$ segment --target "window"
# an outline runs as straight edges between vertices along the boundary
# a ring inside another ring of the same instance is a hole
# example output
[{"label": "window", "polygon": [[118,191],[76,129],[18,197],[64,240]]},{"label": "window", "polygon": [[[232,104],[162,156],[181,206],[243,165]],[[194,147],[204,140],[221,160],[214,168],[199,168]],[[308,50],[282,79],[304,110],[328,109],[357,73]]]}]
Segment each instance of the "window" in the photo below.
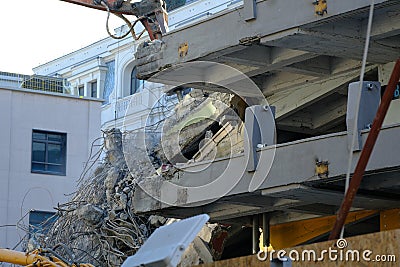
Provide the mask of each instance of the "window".
[{"label": "window", "polygon": [[82,85],[83,86],[79,86],[78,89],[78,95],[80,96],[84,96],[84,86]]},{"label": "window", "polygon": [[137,71],[136,67],[134,67],[131,73],[131,82],[130,93],[131,95],[136,93],[139,92],[140,87],[144,85],[144,80],[141,80],[136,77],[137,73]]},{"label": "window", "polygon": [[37,130],[33,130],[32,135],[32,157],[31,172],[36,173],[40,173],[60,175],[66,175],[66,134],[64,133],[49,132]]},{"label": "window", "polygon": [[41,211],[39,211],[33,210],[29,212],[29,233],[30,235],[36,233],[42,234],[46,234],[50,228],[54,224],[57,219],[55,212]]},{"label": "window", "polygon": [[92,82],[90,83],[91,87],[91,97],[97,98],[97,81]]},{"label": "window", "polygon": [[107,63],[106,62],[107,70],[104,86],[103,96],[102,96],[105,101],[103,104],[105,104],[109,103],[109,98],[111,94],[114,89],[115,83],[115,62],[114,60]]}]

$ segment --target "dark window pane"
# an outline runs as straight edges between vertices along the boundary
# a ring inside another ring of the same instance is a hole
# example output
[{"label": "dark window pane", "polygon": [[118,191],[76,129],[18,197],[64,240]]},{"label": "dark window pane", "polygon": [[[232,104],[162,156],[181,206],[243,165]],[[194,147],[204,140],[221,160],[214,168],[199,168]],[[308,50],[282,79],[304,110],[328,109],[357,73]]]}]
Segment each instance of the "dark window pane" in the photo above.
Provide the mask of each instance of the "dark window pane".
[{"label": "dark window pane", "polygon": [[93,82],[91,84],[91,97],[93,97],[97,98],[97,81]]},{"label": "dark window pane", "polygon": [[131,84],[130,93],[131,95],[136,93],[140,91],[141,86],[145,85],[144,84],[144,80],[141,80],[136,77],[137,73],[137,71],[136,67],[132,69],[131,76]]},{"label": "dark window pane", "polygon": [[41,139],[37,140],[33,139],[32,144],[32,162],[31,171],[33,172],[51,174],[65,175],[66,169],[66,133],[57,133],[51,132],[37,131],[33,130],[32,137],[36,136]]},{"label": "dark window pane", "polygon": [[58,134],[48,134],[48,140],[51,141],[57,141],[61,142],[62,140],[62,135]]},{"label": "dark window pane", "polygon": [[47,167],[47,171],[57,173],[62,173],[64,172],[63,167],[64,166],[58,165],[48,165]]},{"label": "dark window pane", "polygon": [[35,142],[33,142],[32,145],[32,161],[39,162],[45,162],[46,156],[45,158],[46,153],[45,149],[45,143]]},{"label": "dark window pane", "polygon": [[33,132],[32,138],[36,140],[44,140],[46,139],[46,135],[45,133],[37,132]]},{"label": "dark window pane", "polygon": [[39,171],[40,172],[46,171],[45,167],[47,166],[45,164],[37,163],[32,163],[32,171],[37,172]]},{"label": "dark window pane", "polygon": [[59,144],[48,144],[48,163],[54,163],[61,164],[62,162],[62,146]]},{"label": "dark window pane", "polygon": [[78,88],[78,92],[79,96],[84,96],[84,88],[85,87],[81,86]]}]

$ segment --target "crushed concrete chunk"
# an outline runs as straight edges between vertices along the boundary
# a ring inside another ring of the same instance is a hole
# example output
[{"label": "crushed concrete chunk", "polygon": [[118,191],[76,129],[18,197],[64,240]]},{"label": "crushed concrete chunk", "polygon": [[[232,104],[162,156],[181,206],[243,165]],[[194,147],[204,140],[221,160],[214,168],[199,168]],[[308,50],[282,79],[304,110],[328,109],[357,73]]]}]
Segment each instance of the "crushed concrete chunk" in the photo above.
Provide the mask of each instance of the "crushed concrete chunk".
[{"label": "crushed concrete chunk", "polygon": [[87,204],[77,209],[76,213],[78,217],[87,223],[91,225],[96,225],[101,221],[104,216],[104,212],[102,209],[91,204]]}]

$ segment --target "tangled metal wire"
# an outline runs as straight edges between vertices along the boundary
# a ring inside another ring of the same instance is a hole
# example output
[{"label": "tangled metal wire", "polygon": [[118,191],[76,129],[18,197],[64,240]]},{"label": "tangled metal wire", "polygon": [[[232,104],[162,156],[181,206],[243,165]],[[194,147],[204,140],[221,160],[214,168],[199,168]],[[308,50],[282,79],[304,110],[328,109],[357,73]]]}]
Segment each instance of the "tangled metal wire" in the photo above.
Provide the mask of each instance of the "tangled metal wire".
[{"label": "tangled metal wire", "polygon": [[[79,180],[78,190],[72,194],[69,202],[57,206],[57,217],[53,225],[45,223],[39,227],[48,228],[31,236],[29,243],[34,247],[36,242],[41,248],[52,248],[56,253],[70,262],[81,262],[90,263],[96,266],[120,266],[127,257],[134,254],[156,228],[165,223],[165,218],[157,216],[143,216],[135,214],[132,203],[138,182],[149,174],[154,173],[165,160],[153,150],[143,150],[136,146],[134,141],[141,137],[135,131],[121,133],[119,129],[112,129],[104,132],[104,136],[93,142],[90,156]],[[146,143],[157,143],[154,139],[160,138],[161,123],[174,109],[183,111],[174,115],[181,121],[192,108],[181,109],[186,105],[187,101],[180,102],[177,107],[177,99],[161,98],[152,110],[152,117],[158,118],[147,121],[146,134]],[[206,97],[190,100],[191,106],[198,106],[201,102],[208,101]],[[191,133],[186,136],[191,140],[201,133]],[[146,154],[151,160],[144,160]],[[230,99],[225,96],[220,96],[224,98]],[[25,229],[27,233],[30,229]]]},{"label": "tangled metal wire", "polygon": [[[70,201],[66,203],[57,205],[57,220],[44,236],[36,235],[36,242],[42,243],[41,247],[52,247],[58,253],[72,262],[84,262],[91,263],[97,266],[118,266],[124,261],[126,257],[135,253],[154,230],[147,217],[134,214],[131,208],[131,201],[135,187],[133,178],[127,169],[122,150],[122,134],[116,129],[105,132],[104,143],[91,157],[92,162],[85,167],[84,174],[92,173],[87,177],[83,175],[80,179],[79,188]],[[96,168],[92,169],[102,153],[105,154],[104,162]]]}]

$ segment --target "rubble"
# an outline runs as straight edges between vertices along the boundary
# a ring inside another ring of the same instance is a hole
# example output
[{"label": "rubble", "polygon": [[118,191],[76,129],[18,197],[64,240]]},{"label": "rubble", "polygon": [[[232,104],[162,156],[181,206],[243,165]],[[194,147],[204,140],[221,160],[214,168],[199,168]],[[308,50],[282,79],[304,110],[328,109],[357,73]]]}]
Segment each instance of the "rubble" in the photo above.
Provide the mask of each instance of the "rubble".
[{"label": "rubble", "polygon": [[[182,161],[186,162],[199,151],[199,142],[203,139],[223,144],[231,132],[241,135],[240,131],[233,119],[228,120],[231,94],[214,93],[208,96],[194,97],[188,95],[176,106],[174,114],[165,121],[163,135],[162,146],[154,146],[158,140],[153,136],[147,136],[142,132],[127,132],[123,134],[117,129],[112,129],[104,133],[104,145],[98,153],[105,153],[103,162],[94,169],[89,177],[82,178],[79,189],[68,203],[57,206],[59,218],[43,240],[43,247],[56,246],[58,253],[74,262],[84,262],[91,263],[97,266],[120,266],[127,257],[134,254],[156,228],[174,221],[158,215],[144,216],[135,214],[132,204],[133,198],[140,198],[140,190],[136,190],[139,183],[144,179],[159,183],[164,180],[176,178],[180,171],[174,165],[182,153],[189,155],[189,159],[184,157]],[[225,241],[228,237],[227,231],[217,224],[207,224],[185,253],[180,266],[184,267],[219,259],[222,253]],[[152,145],[147,148],[149,140],[153,138]],[[223,156],[225,152],[220,151],[217,156]],[[161,205],[155,199],[154,205]],[[177,133],[181,138],[174,138]],[[90,173],[86,169],[84,173]]]},{"label": "rubble", "polygon": [[238,119],[240,118],[235,114],[231,108],[232,95],[225,93],[200,94],[197,90],[190,94],[185,96],[182,101],[176,105],[173,115],[166,120],[163,126],[163,134],[161,144],[156,150],[158,156],[165,162],[169,162],[173,164],[180,163],[185,163],[191,160],[191,156],[199,150],[198,144],[205,138],[214,135],[213,130],[216,132],[221,128],[222,119],[227,114]]},{"label": "rubble", "polygon": [[76,215],[87,224],[90,225],[96,225],[100,223],[104,216],[104,211],[100,208],[92,204],[87,204],[80,207],[76,210]]},{"label": "rubble", "polygon": [[[59,218],[47,234],[46,243],[41,246],[51,247],[60,244],[66,245],[57,248],[57,252],[73,261],[92,263],[96,266],[120,266],[127,256],[134,254],[155,228],[151,224],[147,216],[139,216],[131,212],[130,206],[135,186],[134,179],[128,169],[122,149],[122,135],[119,130],[113,129],[105,133],[104,146],[106,150],[104,161],[93,173],[89,178],[83,180],[79,189],[69,202],[58,206]],[[70,248],[73,252],[74,258],[66,251],[64,247]]]}]

